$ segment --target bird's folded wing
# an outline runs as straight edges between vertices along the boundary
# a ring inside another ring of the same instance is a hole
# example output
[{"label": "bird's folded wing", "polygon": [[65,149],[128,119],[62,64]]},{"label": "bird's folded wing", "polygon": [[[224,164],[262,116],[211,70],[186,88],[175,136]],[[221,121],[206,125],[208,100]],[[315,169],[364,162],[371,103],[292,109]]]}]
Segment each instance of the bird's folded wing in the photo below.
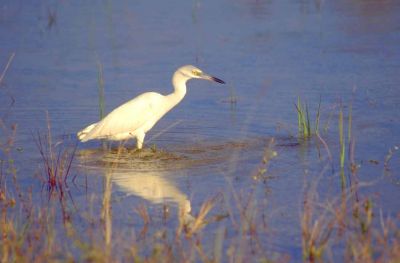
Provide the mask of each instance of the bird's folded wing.
[{"label": "bird's folded wing", "polygon": [[89,140],[97,138],[104,138],[114,136],[118,134],[133,132],[144,125],[148,121],[154,118],[156,113],[154,106],[156,104],[159,94],[155,93],[145,93],[126,103],[122,105],[115,109],[110,113],[95,126],[87,135],[85,139]]}]

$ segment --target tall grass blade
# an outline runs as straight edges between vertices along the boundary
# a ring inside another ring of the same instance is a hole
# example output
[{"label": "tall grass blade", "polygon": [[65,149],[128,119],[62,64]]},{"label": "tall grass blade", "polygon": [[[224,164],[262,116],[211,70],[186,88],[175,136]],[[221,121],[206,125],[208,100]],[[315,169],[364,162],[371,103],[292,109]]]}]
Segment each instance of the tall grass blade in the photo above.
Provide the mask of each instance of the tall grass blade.
[{"label": "tall grass blade", "polygon": [[302,132],[302,123],[301,108],[300,97],[298,96],[297,104],[295,104],[298,116],[298,128],[299,136]]},{"label": "tall grass blade", "polygon": [[321,101],[321,95],[320,97],[317,111],[316,120],[315,129],[315,133],[318,134],[319,132],[320,115]]},{"label": "tall grass blade", "polygon": [[103,70],[103,66],[99,60],[97,60],[98,72],[98,82],[99,100],[99,116],[100,120],[104,118],[105,112],[104,93],[104,85]]},{"label": "tall grass blade", "polygon": [[352,131],[352,104],[349,105],[348,121],[348,139],[349,143],[351,141]]},{"label": "tall grass blade", "polygon": [[1,75],[0,76],[0,84],[1,84],[4,78],[6,73],[12,62],[15,56],[15,52],[13,52],[10,56],[6,65]]},{"label": "tall grass blade", "polygon": [[340,150],[340,167],[344,169],[345,153],[344,131],[343,126],[343,109],[341,105],[339,113],[339,132]]},{"label": "tall grass blade", "polygon": [[305,128],[306,132],[306,137],[310,137],[311,136],[310,121],[308,107],[308,106],[307,102],[305,106],[306,110],[306,130]]}]

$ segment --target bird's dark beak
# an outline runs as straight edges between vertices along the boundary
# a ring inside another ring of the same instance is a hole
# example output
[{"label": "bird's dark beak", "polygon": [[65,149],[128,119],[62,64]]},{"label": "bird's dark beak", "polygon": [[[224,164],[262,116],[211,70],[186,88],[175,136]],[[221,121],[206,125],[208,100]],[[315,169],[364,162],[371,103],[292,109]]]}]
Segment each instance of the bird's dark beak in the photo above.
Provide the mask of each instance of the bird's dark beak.
[{"label": "bird's dark beak", "polygon": [[211,76],[207,74],[203,73],[200,77],[200,78],[212,81],[223,84],[224,84],[226,83],[222,80],[213,76]]},{"label": "bird's dark beak", "polygon": [[222,83],[220,84],[224,84],[226,83],[222,80],[218,78],[211,76],[210,79],[211,80],[215,82]]}]

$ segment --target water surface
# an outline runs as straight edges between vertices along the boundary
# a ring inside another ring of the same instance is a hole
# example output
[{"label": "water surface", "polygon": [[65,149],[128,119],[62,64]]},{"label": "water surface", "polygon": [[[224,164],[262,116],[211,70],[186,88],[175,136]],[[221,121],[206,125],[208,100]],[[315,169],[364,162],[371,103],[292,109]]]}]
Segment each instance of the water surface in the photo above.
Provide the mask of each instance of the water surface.
[{"label": "water surface", "polygon": [[[265,214],[271,231],[261,239],[269,251],[287,254],[293,259],[301,260],[301,234],[298,222],[306,183],[318,179],[321,196],[341,193],[340,176],[337,169],[339,161],[338,115],[340,104],[347,113],[351,104],[355,147],[355,160],[360,166],[358,173],[360,181],[369,183],[360,190],[363,195],[376,194],[377,207],[382,207],[384,214],[393,216],[399,212],[399,156],[395,153],[390,163],[390,175],[384,172],[384,160],[389,150],[400,143],[400,58],[400,3],[396,1],[257,1],[253,0],[227,1],[196,0],[192,1],[122,1],[118,2],[42,1],[38,4],[19,1],[3,1],[0,5],[0,64],[5,65],[10,55],[16,53],[1,86],[1,114],[6,126],[17,124],[16,149],[12,154],[18,168],[18,177],[23,188],[33,188],[33,200],[42,200],[43,189],[37,174],[43,173],[43,164],[34,141],[34,134],[47,132],[46,111],[49,116],[53,138],[73,145],[76,140],[75,132],[99,119],[98,92],[99,64],[103,67],[106,112],[141,93],[150,90],[166,94],[172,91],[170,76],[180,65],[193,64],[228,82],[225,86],[194,80],[188,83],[188,93],[184,100],[161,120],[146,137],[146,151],[139,153],[135,152],[131,141],[122,154],[115,149],[106,150],[96,141],[78,145],[71,172],[76,178],[76,186],[71,188],[77,218],[91,205],[99,208],[100,202],[88,203],[88,195],[102,196],[104,177],[111,176],[112,188],[113,226],[117,233],[143,225],[134,211],[141,203],[147,205],[154,222],[162,222],[163,205],[171,206],[174,211],[182,207],[189,217],[197,214],[202,203],[208,198],[221,194],[225,197],[218,208],[225,212],[234,202],[232,193],[252,194],[260,214]],[[321,127],[325,128],[322,134],[333,156],[331,164],[324,148],[313,139],[307,143],[297,140],[297,115],[294,105],[298,96],[308,103],[310,112],[314,117],[321,99]],[[258,180],[254,176],[263,165],[262,161],[272,137],[277,156],[271,160],[266,179]],[[227,219],[218,224],[209,226],[210,241],[220,223],[230,227],[231,221]],[[176,214],[171,212],[170,225],[176,224]],[[227,239],[235,233],[227,231]],[[155,146],[156,154],[150,149]]]}]

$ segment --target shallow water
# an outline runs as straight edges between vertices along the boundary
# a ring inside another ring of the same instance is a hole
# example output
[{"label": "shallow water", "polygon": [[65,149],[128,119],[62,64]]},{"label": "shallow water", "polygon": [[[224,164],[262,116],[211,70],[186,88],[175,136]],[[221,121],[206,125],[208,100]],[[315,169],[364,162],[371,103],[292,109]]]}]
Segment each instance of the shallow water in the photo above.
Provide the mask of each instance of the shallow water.
[{"label": "shallow water", "polygon": [[[79,144],[71,172],[76,178],[77,186],[71,189],[77,211],[84,211],[87,205],[87,196],[93,193],[101,196],[104,175],[112,173],[114,230],[120,232],[138,225],[134,208],[145,202],[154,218],[160,217],[163,203],[175,207],[183,206],[195,215],[206,198],[222,193],[230,198],[232,192],[245,193],[253,190],[258,209],[267,215],[269,228],[275,230],[263,240],[270,250],[285,253],[297,260],[301,258],[301,237],[298,223],[305,184],[317,178],[319,182],[318,192],[323,196],[340,194],[338,115],[340,103],[346,112],[352,104],[352,130],[355,140],[355,159],[359,166],[359,180],[369,184],[360,190],[364,195],[375,194],[378,207],[382,207],[384,214],[393,216],[399,212],[399,153],[393,153],[389,171],[385,173],[384,162],[389,150],[400,143],[400,26],[400,3],[396,1],[294,1],[254,0],[226,1],[195,0],[156,2],[105,1],[82,3],[78,1],[42,1],[38,4],[7,1],[0,3],[0,64],[2,69],[13,52],[15,56],[0,89],[1,114],[6,125],[17,124],[16,149],[12,154],[18,168],[18,176],[22,187],[31,187],[39,193],[42,186],[37,177],[43,170],[39,152],[34,142],[33,134],[47,131],[46,111],[49,116],[53,138],[73,145],[76,131],[99,118],[98,93],[98,62],[103,65],[106,112],[144,91],[152,90],[166,94],[171,91],[170,76],[178,66],[194,64],[227,82],[225,86],[198,80],[190,81],[186,98],[161,120],[146,137],[146,151],[135,152],[131,141],[126,151],[104,150],[100,141]],[[321,97],[321,126],[327,129],[321,134],[331,149],[335,169],[331,169],[325,149],[313,139],[306,143],[297,140],[297,115],[294,105],[298,95],[309,104],[311,116],[315,115]],[[279,155],[271,160],[266,180],[254,180],[271,138],[276,138],[273,149]],[[211,234],[218,228],[210,226]],[[32,198],[40,200],[41,193]],[[238,102],[230,102],[233,95]],[[155,144],[156,152],[150,149]]]}]

